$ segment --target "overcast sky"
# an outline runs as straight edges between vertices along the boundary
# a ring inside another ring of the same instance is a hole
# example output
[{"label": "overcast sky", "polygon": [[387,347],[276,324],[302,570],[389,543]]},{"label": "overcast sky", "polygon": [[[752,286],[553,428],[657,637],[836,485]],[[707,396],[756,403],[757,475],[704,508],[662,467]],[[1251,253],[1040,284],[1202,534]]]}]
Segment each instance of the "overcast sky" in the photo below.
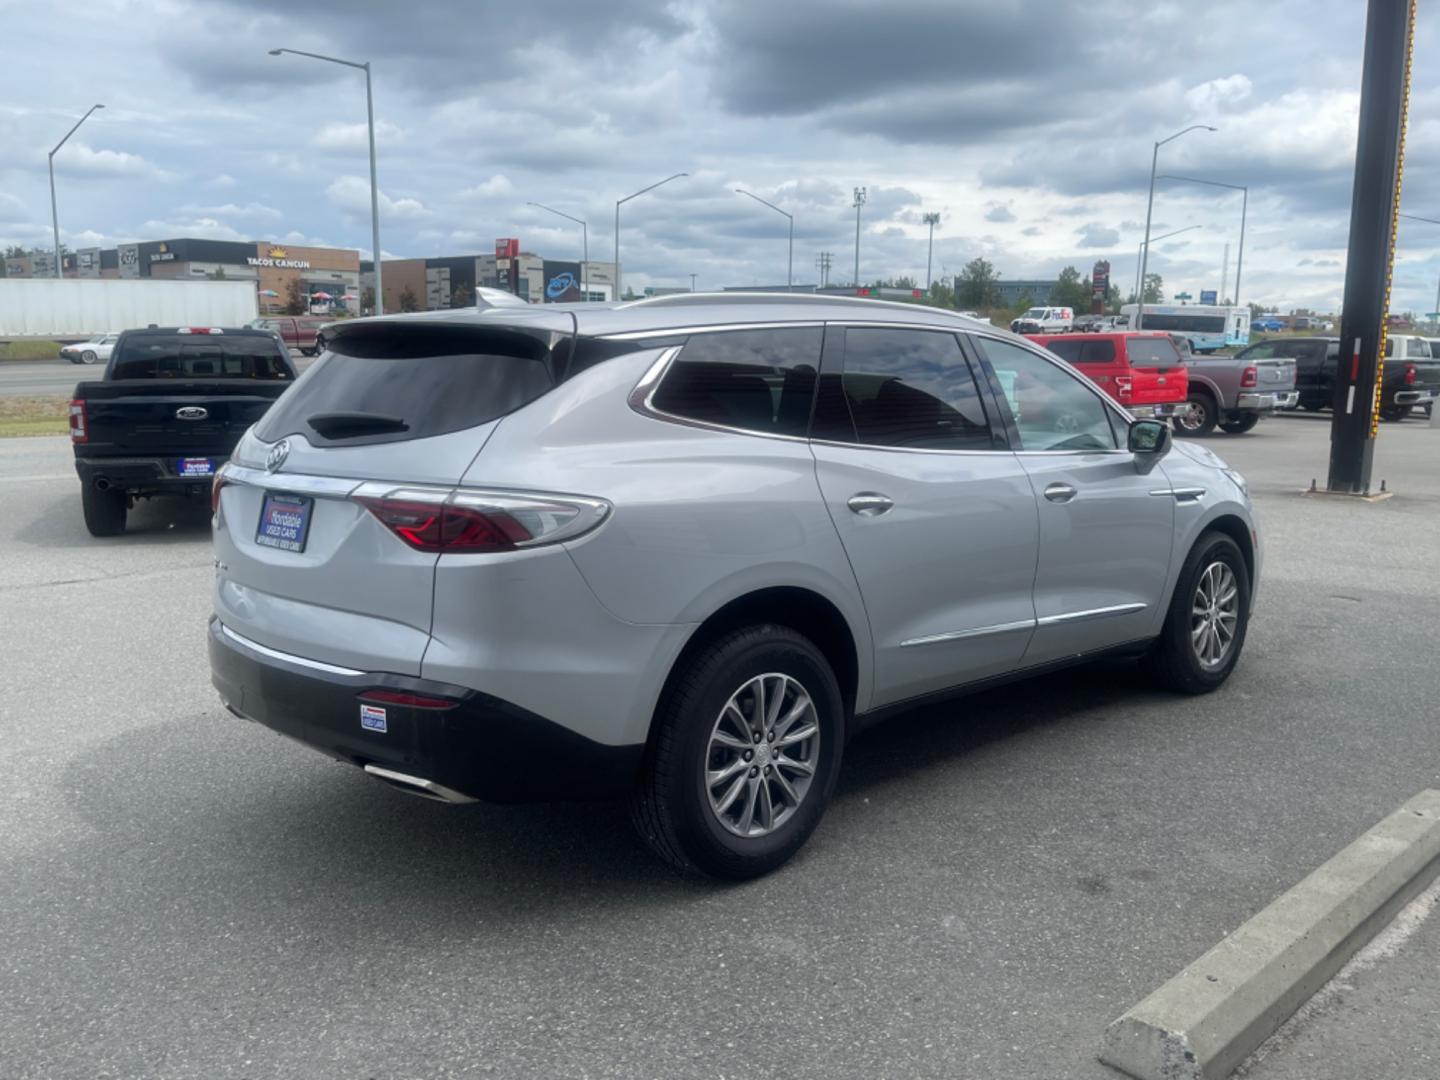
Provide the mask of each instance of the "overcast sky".
[{"label": "overcast sky", "polygon": [[[732,190],[741,185],[795,214],[795,281],[815,282],[817,253],[833,252],[832,281],[851,278],[855,239],[851,189],[864,185],[860,277],[925,276],[927,210],[944,215],[935,236],[934,274],[950,274],[982,254],[1007,278],[1047,277],[1106,258],[1128,292],[1143,231],[1151,143],[1191,123],[1213,124],[1161,149],[1161,171],[1251,186],[1242,300],[1338,311],[1342,291],[1363,32],[1363,0],[1151,3],[930,0],[749,2],[371,0],[306,5],[288,0],[0,0],[7,91],[0,106],[0,244],[50,245],[46,153],[92,102],[105,104],[55,158],[63,241],[73,247],[190,236],[370,247],[363,76],[359,71],[266,51],[279,45],[373,62],[384,251],[390,257],[490,251],[500,235],[549,258],[579,258],[579,227],[524,205],[533,199],[589,220],[591,257],[610,258],[615,199],[679,170],[690,175],[624,205],[621,237],[627,284],[720,286],[784,282],[785,219]],[[1239,192],[1164,182],[1157,189],[1154,234],[1203,225],[1155,248],[1151,263],[1171,291],[1220,287],[1223,246],[1229,241],[1232,289],[1240,220]],[[1404,198],[1407,211],[1440,220],[1440,63],[1440,14],[1420,4]],[[1392,310],[1432,311],[1440,263],[1440,226],[1401,222]]]}]

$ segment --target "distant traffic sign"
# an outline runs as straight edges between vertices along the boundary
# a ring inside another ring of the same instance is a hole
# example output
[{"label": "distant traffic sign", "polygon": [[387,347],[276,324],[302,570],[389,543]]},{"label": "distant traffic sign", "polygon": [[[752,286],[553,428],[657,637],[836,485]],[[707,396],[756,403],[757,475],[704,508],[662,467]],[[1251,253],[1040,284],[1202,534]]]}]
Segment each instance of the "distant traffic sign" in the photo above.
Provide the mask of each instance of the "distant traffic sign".
[{"label": "distant traffic sign", "polygon": [[1174,298],[1178,300],[1188,300],[1192,299],[1192,295],[1187,292],[1181,292],[1174,294]]},{"label": "distant traffic sign", "polygon": [[1200,297],[1200,303],[1203,305],[1215,305],[1217,302],[1217,290],[1201,290]]}]

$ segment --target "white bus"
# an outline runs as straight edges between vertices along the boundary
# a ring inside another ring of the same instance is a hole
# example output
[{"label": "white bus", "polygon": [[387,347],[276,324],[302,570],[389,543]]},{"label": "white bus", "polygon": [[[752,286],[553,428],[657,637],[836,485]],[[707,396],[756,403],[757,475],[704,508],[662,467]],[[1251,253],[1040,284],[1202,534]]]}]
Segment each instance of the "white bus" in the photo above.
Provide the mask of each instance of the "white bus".
[{"label": "white bus", "polygon": [[[1244,346],[1249,342],[1250,312],[1248,307],[1203,305],[1147,304],[1144,309],[1143,329],[1149,331],[1163,331],[1182,335],[1189,338],[1195,352],[1210,353],[1222,348]],[[1138,309],[1134,304],[1121,307],[1122,314],[1128,318],[1130,325],[1133,329]]]}]

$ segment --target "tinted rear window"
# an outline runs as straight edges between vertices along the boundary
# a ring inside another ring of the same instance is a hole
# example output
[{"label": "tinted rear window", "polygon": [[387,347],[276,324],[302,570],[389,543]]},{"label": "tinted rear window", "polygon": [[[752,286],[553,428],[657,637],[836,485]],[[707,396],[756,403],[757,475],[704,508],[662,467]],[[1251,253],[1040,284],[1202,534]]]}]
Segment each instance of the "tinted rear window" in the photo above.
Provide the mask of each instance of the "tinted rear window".
[{"label": "tinted rear window", "polygon": [[1181,362],[1180,356],[1173,343],[1167,338],[1162,339],[1130,338],[1127,342],[1127,352],[1129,364],[1133,367],[1162,366],[1174,366]]},{"label": "tinted rear window", "polygon": [[234,378],[284,380],[293,377],[290,365],[274,338],[267,335],[186,335],[171,333],[140,333],[126,336],[117,348],[109,377],[116,380],[139,379],[175,379]]},{"label": "tinted rear window", "polygon": [[[323,358],[311,366],[266,415],[255,433],[268,443],[286,435],[301,435],[315,445],[351,445],[400,441],[435,436],[473,427],[504,416],[539,398],[552,387],[549,338],[520,331],[390,325],[378,325],[360,333],[350,331],[337,338]],[[367,432],[359,422],[353,435],[327,439],[310,424],[311,418],[337,414],[367,415],[402,422],[405,429]]]}]

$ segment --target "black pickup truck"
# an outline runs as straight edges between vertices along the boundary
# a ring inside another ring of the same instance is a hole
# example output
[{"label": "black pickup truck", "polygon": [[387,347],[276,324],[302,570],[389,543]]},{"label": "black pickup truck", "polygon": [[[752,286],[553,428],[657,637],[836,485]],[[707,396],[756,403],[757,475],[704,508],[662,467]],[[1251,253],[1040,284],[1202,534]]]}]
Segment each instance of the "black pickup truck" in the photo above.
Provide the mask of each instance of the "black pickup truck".
[{"label": "black pickup truck", "polygon": [[208,496],[215,471],[224,464],[241,436],[297,378],[285,347],[271,331],[251,328],[154,328],[124,331],[116,342],[102,380],[79,382],[70,405],[70,428],[86,526],[93,536],[114,536],[124,531],[128,508],[138,499],[161,495]]},{"label": "black pickup truck", "polygon": [[[1389,421],[1403,420],[1416,408],[1429,411],[1440,392],[1440,359],[1432,359],[1424,339],[1408,335],[1392,335],[1387,338],[1379,408],[1381,419]],[[1278,356],[1294,357],[1296,362],[1296,386],[1299,408],[1314,411],[1334,407],[1337,389],[1348,385],[1340,376],[1341,352],[1339,339],[1335,337],[1271,338],[1260,345],[1253,345],[1238,354],[1236,359],[1247,359],[1263,348],[1267,358]]]}]

